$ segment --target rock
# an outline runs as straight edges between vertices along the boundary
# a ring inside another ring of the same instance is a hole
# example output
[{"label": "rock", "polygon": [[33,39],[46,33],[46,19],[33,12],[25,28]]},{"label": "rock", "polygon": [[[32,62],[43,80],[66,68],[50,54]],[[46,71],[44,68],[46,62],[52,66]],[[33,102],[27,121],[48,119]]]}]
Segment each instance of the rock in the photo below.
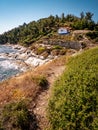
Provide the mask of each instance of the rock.
[{"label": "rock", "polygon": [[[44,64],[52,60],[52,58],[53,60],[55,56],[51,55],[49,55],[50,53],[50,47],[49,45],[49,49],[48,49],[43,52],[42,53],[41,55],[37,55],[32,51],[29,49],[22,47],[18,45],[14,45],[16,46],[9,46],[13,49],[11,51],[11,48],[9,52],[9,49],[7,53],[2,53],[0,54],[0,58],[2,62],[0,63],[0,67],[1,66],[6,69],[10,71],[11,70],[13,70],[13,76],[15,73],[15,75],[20,73],[21,72],[25,72],[26,70],[31,68],[32,67],[36,67]],[[2,76],[3,78],[6,77],[4,74],[4,77]]]},{"label": "rock", "polygon": [[9,54],[8,52],[4,54],[6,54],[7,57]]},{"label": "rock", "polygon": [[73,49],[69,49],[66,53],[66,55],[72,55],[76,53],[77,51]]},{"label": "rock", "polygon": [[49,55],[48,58],[50,59],[54,59],[54,56],[53,55]]},{"label": "rock", "polygon": [[41,65],[39,64],[43,61],[41,59],[34,57],[30,57],[24,62],[35,67],[39,65]]},{"label": "rock", "polygon": [[55,56],[59,55],[60,50],[56,49],[55,49],[51,51],[51,55]]},{"label": "rock", "polygon": [[21,46],[17,45],[14,45],[13,48],[19,50],[21,49]]},{"label": "rock", "polygon": [[46,59],[49,55],[50,54],[46,51],[41,54],[41,55],[43,58],[41,59]]},{"label": "rock", "polygon": [[44,60],[45,59],[42,55],[38,57],[41,59]]},{"label": "rock", "polygon": [[32,51],[28,50],[26,51],[27,55],[31,53],[31,52]]}]

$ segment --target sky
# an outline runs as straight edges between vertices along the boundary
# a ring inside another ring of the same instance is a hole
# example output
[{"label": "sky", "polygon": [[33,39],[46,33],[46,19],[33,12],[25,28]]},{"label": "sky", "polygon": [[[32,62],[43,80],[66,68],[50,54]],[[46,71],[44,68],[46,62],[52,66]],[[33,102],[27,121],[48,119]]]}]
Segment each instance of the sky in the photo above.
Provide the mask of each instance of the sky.
[{"label": "sky", "polygon": [[74,15],[79,17],[81,12],[89,12],[94,13],[93,19],[96,23],[98,20],[98,0],[0,0],[0,34],[4,33],[4,32],[12,29],[13,28],[18,27],[18,26],[23,24],[24,23],[28,23],[35,20],[35,21],[41,18],[43,18],[47,17],[51,15],[54,15],[55,17],[56,13],[59,17],[63,13],[64,13],[66,17],[67,14],[74,14]]}]

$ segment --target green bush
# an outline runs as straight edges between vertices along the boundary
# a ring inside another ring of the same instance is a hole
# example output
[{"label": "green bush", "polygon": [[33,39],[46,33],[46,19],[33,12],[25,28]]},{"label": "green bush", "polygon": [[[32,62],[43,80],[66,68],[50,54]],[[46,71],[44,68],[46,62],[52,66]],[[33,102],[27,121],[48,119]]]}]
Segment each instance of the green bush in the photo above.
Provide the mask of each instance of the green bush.
[{"label": "green bush", "polygon": [[77,34],[75,37],[78,41],[81,40],[83,40],[83,35],[81,34]]},{"label": "green bush", "polygon": [[80,55],[71,58],[69,62],[66,70],[59,80],[57,80],[54,86],[54,91],[49,103],[49,108],[48,110],[49,114],[49,118],[51,126],[51,130],[98,130],[98,46],[97,48],[89,50]]},{"label": "green bush", "polygon": [[94,42],[97,42],[98,44],[98,38],[97,36],[94,40]]},{"label": "green bush", "polygon": [[88,32],[86,35],[91,39],[96,39],[98,36],[98,31],[94,31],[92,32]]},{"label": "green bush", "polygon": [[44,47],[39,47],[37,50],[37,54],[39,55],[45,51],[47,49]]},{"label": "green bush", "polygon": [[45,78],[47,77],[41,76],[34,76],[36,77],[32,77],[33,82],[34,82],[43,89],[47,89],[48,83],[47,79]]},{"label": "green bush", "polygon": [[9,130],[30,130],[34,129],[35,130],[37,129],[37,125],[36,118],[33,112],[32,115],[28,110],[26,104],[25,105],[24,101],[19,101],[21,102],[16,102],[8,104],[3,108],[2,113],[0,117],[0,122],[1,124],[0,129]]},{"label": "green bush", "polygon": [[55,45],[55,47],[54,45],[52,49],[62,49],[63,47],[59,45]]},{"label": "green bush", "polygon": [[81,42],[82,49],[83,49],[88,46],[87,45],[85,42]]}]

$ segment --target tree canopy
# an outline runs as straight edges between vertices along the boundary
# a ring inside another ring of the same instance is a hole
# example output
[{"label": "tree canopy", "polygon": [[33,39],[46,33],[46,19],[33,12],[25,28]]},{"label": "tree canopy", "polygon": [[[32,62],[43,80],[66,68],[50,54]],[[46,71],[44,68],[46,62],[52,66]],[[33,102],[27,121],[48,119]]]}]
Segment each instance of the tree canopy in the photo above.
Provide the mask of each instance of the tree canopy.
[{"label": "tree canopy", "polygon": [[28,24],[24,23],[20,26],[9,31],[4,33],[5,34],[0,35],[0,44],[10,43],[11,44],[19,44],[17,43],[28,46],[39,39],[43,36],[48,35],[50,33],[58,32],[57,31],[57,29],[62,26],[65,27],[63,26],[67,25],[73,28],[74,29],[87,29],[94,30],[96,28],[98,31],[98,24],[94,24],[96,23],[92,20],[93,14],[94,13],[89,12],[83,13],[85,12],[81,12],[80,17],[77,17],[71,14],[69,14],[65,16],[65,15],[63,12],[60,18],[58,15],[54,16],[50,15],[49,17],[40,19],[37,21],[33,21]]}]

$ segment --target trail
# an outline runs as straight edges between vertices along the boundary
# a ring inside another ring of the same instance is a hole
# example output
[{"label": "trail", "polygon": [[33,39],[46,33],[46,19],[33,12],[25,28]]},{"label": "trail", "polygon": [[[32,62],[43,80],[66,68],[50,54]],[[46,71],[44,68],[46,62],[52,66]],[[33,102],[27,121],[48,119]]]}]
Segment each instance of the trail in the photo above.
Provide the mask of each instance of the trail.
[{"label": "trail", "polygon": [[41,70],[43,74],[44,72],[48,80],[49,84],[49,85],[48,89],[41,92],[37,97],[35,103],[36,101],[36,104],[34,110],[33,110],[35,114],[37,117],[37,119],[39,123],[39,128],[40,126],[39,130],[46,130],[44,129],[48,128],[49,124],[47,117],[47,112],[48,102],[51,95],[51,90],[54,83],[58,76],[60,76],[63,72],[65,68],[64,62],[60,64],[59,59],[56,64],[51,64],[46,67],[46,69],[44,66],[44,71],[42,71],[43,69]]}]

